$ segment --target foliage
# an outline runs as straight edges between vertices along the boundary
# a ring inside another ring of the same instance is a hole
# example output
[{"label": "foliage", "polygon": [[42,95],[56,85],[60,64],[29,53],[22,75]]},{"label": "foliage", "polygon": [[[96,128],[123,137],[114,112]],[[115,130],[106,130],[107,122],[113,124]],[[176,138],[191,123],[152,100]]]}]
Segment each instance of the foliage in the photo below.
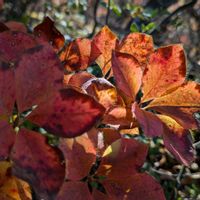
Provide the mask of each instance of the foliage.
[{"label": "foliage", "polygon": [[[3,172],[0,178],[0,189],[4,199],[55,199],[59,200],[76,199],[133,199],[164,200],[165,196],[161,187],[155,179],[141,169],[148,152],[148,145],[144,144],[133,138],[136,134],[143,134],[148,137],[163,137],[165,146],[181,164],[188,166],[194,161],[194,152],[189,130],[198,128],[193,114],[200,110],[200,85],[194,82],[185,80],[186,70],[186,60],[183,48],[180,44],[171,45],[155,49],[152,37],[143,33],[130,33],[121,40],[105,25],[92,39],[79,38],[65,45],[64,37],[56,28],[52,20],[46,17],[42,23],[35,27],[33,33],[28,33],[25,27],[20,23],[0,24],[0,121],[0,157],[1,161],[0,168]],[[7,196],[7,177],[8,165],[11,172],[10,176],[16,183],[18,197]],[[98,66],[101,71],[101,77],[96,77],[94,71]],[[48,143],[49,138],[54,139],[60,141]],[[21,182],[23,180],[28,183]]]}]

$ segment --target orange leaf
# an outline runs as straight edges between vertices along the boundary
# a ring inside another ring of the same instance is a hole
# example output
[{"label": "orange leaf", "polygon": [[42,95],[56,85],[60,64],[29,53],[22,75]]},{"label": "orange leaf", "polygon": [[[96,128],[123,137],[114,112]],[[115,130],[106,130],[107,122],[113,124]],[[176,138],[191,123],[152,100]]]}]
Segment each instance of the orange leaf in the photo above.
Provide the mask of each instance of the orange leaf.
[{"label": "orange leaf", "polygon": [[184,82],[186,73],[186,60],[183,48],[181,45],[173,45],[171,46],[163,47],[156,50],[150,56],[148,60],[148,64],[144,74],[143,81],[143,88],[142,86],[143,95],[142,102],[147,101],[167,94],[173,89],[174,89],[179,86]]},{"label": "orange leaf", "polygon": [[177,88],[177,89],[166,95],[159,98],[154,99],[147,107],[149,108],[157,106],[166,106],[191,107],[200,107],[200,84],[193,82],[190,81],[190,82],[185,83],[181,86]]},{"label": "orange leaf", "polygon": [[117,87],[122,91],[129,97],[132,97],[133,100],[135,100],[137,94],[140,88],[141,84],[142,74],[143,74],[142,69],[138,61],[132,56],[128,54],[117,52],[113,52],[112,63],[112,67]]},{"label": "orange leaf", "polygon": [[137,59],[143,68],[143,70],[147,63],[147,59],[149,55],[153,52],[153,40],[151,36],[143,33],[130,33],[132,34],[128,34],[120,43],[117,49],[119,51],[123,53],[131,54],[133,56]]},{"label": "orange leaf", "polygon": [[[82,70],[86,69],[89,65],[89,64],[93,62],[96,58],[99,55],[95,55],[97,56],[93,58],[91,58],[91,42],[89,39],[85,38],[79,38],[69,43],[66,47],[64,51],[63,50],[60,56],[61,61],[63,61],[65,66],[65,69],[70,72],[75,71]],[[95,59],[94,60],[90,60],[93,59]]]},{"label": "orange leaf", "polygon": [[111,62],[112,50],[115,49],[117,40],[117,36],[106,26],[104,26],[97,35],[96,34],[92,41],[92,52],[93,50],[93,49],[97,49],[100,51],[101,55],[97,58],[96,63],[101,67],[103,75],[106,75],[108,71],[109,71],[111,66]]},{"label": "orange leaf", "polygon": [[2,161],[4,162],[0,162],[0,199],[3,200],[13,200],[11,199],[18,200],[31,200],[32,198],[31,191],[29,185],[24,181],[19,179],[14,176],[11,175],[11,163],[6,161]]},{"label": "orange leaf", "polygon": [[112,107],[118,105],[123,105],[123,101],[120,96],[119,96],[115,87],[109,82],[106,79],[102,78],[93,78],[89,80],[82,86],[83,89],[87,91],[88,94],[92,96],[101,104],[108,110]]}]

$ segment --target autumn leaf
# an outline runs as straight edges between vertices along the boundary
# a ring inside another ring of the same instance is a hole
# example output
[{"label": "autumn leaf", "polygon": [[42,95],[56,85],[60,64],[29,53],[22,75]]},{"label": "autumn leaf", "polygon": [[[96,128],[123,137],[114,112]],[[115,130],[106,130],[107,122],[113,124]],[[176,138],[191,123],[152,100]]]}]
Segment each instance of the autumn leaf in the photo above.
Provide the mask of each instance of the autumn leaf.
[{"label": "autumn leaf", "polygon": [[11,174],[11,168],[12,166],[10,162],[6,161],[1,161],[0,164],[0,199],[3,200],[31,200],[32,198],[30,187],[26,182],[20,179],[19,179]]},{"label": "autumn leaf", "polygon": [[65,40],[64,37],[57,29],[54,25],[54,21],[52,21],[49,17],[45,17],[42,23],[38,25],[34,28],[34,33],[42,42],[42,40],[47,41],[52,44],[52,45],[56,51],[59,51],[64,45]]},{"label": "autumn leaf", "polygon": [[45,137],[33,131],[28,130],[24,129],[21,129],[16,138],[16,141],[12,149],[11,159],[13,162],[13,174],[22,179],[26,181],[31,185],[35,192],[35,193],[39,199],[43,199],[42,198],[51,200],[55,199],[55,197],[64,180],[64,165],[61,164],[62,160],[59,151],[52,147],[48,145]]},{"label": "autumn leaf", "polygon": [[148,64],[143,77],[143,85],[142,89],[144,94],[142,98],[142,102],[147,101],[164,95],[168,93],[172,90],[177,88],[178,87],[185,81],[186,71],[186,60],[183,48],[181,45],[173,45],[169,46],[163,47],[157,49],[151,54],[150,55],[148,59]]},{"label": "autumn leaf", "polygon": [[120,51],[121,53],[125,53],[129,54],[133,56],[138,60],[144,70],[145,68],[147,63],[147,59],[149,55],[153,52],[154,45],[153,44],[153,40],[151,36],[143,33],[131,33],[124,37],[120,43],[117,48],[117,51]]},{"label": "autumn leaf", "polygon": [[139,90],[141,85],[141,81],[142,75],[143,74],[141,66],[137,60],[132,56],[128,54],[117,52],[113,52],[112,59],[112,67],[116,83],[116,86],[122,91],[129,97],[131,97],[134,101],[135,99],[137,94]]},{"label": "autumn leaf", "polygon": [[73,139],[61,139],[61,141],[59,147],[62,151],[65,157],[66,161],[66,170],[65,175],[66,179],[71,180],[80,180],[88,175],[89,171],[93,163],[94,164],[96,160],[96,150],[94,145],[86,133],[82,135]]},{"label": "autumn leaf", "polygon": [[70,88],[66,88],[59,91],[54,97],[49,100],[49,102],[45,102],[36,108],[31,114],[28,118],[31,121],[39,125],[44,128],[49,132],[56,135],[63,137],[75,137],[80,135],[92,128],[101,118],[105,111],[104,107],[94,100],[92,97],[82,93]]},{"label": "autumn leaf", "polygon": [[79,38],[69,43],[66,47],[64,51],[63,50],[60,56],[61,61],[63,62],[66,70],[70,72],[87,69],[86,68],[92,63],[93,63],[100,54],[100,53],[96,52],[96,54],[94,55],[91,49],[91,42],[89,39],[83,38]]},{"label": "autumn leaf", "polygon": [[100,32],[95,35],[92,41],[92,53],[94,50],[94,52],[98,51],[95,49],[97,49],[100,51],[101,55],[97,58],[96,62],[100,67],[102,70],[103,75],[106,75],[109,70],[110,70],[111,64],[112,50],[114,50],[116,46],[117,40],[117,36],[106,26],[104,26],[100,31]]}]

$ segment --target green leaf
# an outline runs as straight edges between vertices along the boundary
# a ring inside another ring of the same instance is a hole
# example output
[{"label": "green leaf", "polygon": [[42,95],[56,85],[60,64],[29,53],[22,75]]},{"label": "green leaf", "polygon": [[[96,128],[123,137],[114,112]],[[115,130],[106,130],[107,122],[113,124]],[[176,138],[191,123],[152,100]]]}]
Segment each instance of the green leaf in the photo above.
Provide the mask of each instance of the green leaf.
[{"label": "green leaf", "polygon": [[133,33],[134,32],[139,32],[138,27],[136,23],[132,23],[130,27],[130,31]]}]

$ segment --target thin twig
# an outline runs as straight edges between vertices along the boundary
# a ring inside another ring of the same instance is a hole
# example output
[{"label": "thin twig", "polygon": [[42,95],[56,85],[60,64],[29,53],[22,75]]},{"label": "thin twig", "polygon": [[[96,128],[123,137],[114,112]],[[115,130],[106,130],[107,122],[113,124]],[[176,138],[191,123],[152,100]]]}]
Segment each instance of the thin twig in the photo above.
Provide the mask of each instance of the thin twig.
[{"label": "thin twig", "polygon": [[96,28],[98,24],[97,17],[97,12],[100,0],[96,0],[94,7],[93,18],[94,16],[94,26],[92,32],[89,36],[90,37],[91,37],[95,34]]},{"label": "thin twig", "polygon": [[109,15],[110,17],[110,8],[111,0],[108,0],[108,5],[106,18],[105,25],[108,25]]},{"label": "thin twig", "polygon": [[163,27],[167,25],[167,23],[168,25],[172,17],[185,10],[186,9],[187,9],[194,6],[197,2],[197,0],[192,0],[192,1],[186,4],[185,4],[182,6],[178,8],[173,12],[170,14],[159,23],[150,33],[150,34],[154,34],[157,30],[158,32],[157,28],[160,27],[162,28]]}]

